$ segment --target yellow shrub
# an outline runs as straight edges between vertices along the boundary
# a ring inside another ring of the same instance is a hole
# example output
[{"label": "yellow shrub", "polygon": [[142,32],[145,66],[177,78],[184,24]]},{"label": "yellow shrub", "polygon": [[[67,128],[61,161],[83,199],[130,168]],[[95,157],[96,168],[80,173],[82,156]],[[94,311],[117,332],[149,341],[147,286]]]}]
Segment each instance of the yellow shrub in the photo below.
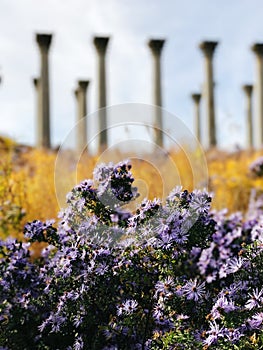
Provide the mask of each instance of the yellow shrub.
[{"label": "yellow shrub", "polygon": [[[11,218],[9,224],[0,226],[0,237],[8,234],[21,235],[23,223],[36,219],[43,220],[56,218],[61,205],[65,205],[64,197],[75,184],[86,178],[91,178],[95,165],[101,161],[100,157],[83,155],[77,164],[73,161],[73,155],[66,156],[56,168],[57,152],[18,147],[10,142],[10,144],[1,148],[0,175],[0,194],[1,218],[10,214]],[[209,178],[208,189],[214,193],[213,207],[217,209],[228,208],[230,213],[238,210],[245,211],[247,208],[251,189],[255,188],[260,192],[263,188],[263,178],[254,178],[250,175],[248,170],[250,163],[260,156],[262,152],[245,151],[229,154],[214,150],[206,154]],[[141,194],[138,201],[146,197],[150,198],[159,197],[164,199],[172,188],[178,185],[182,185],[184,189],[191,191],[196,187],[196,178],[205,180],[204,162],[200,168],[193,166],[193,161],[203,163],[201,150],[194,151],[193,158],[189,158],[183,150],[172,150],[165,155],[159,158],[154,155],[149,156],[148,159],[131,159],[133,173],[136,180],[134,185],[138,187]],[[11,212],[17,210],[17,222],[8,211],[8,205]],[[119,153],[113,161],[126,158],[125,154]],[[53,179],[56,173],[56,185]],[[23,218],[23,209],[27,213]],[[200,175],[195,173],[200,171]]]}]

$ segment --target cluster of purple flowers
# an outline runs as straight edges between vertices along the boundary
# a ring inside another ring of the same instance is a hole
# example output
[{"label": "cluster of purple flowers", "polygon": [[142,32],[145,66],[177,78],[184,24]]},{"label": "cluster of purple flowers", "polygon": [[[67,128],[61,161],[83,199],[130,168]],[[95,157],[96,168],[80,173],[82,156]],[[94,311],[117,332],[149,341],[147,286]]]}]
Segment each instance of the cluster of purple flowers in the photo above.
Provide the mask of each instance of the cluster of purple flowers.
[{"label": "cluster of purple flowers", "polygon": [[[240,214],[227,215],[226,211],[216,212],[210,210],[211,195],[204,191],[187,192],[178,187],[172,191],[164,204],[157,200],[143,200],[134,213],[122,207],[138,196],[128,161],[116,164],[103,165],[94,170],[94,180],[86,180],[74,188],[67,196],[68,206],[59,215],[59,221],[55,227],[53,221],[41,222],[36,220],[26,225],[24,231],[26,242],[9,239],[0,243],[0,348],[8,350],[15,349],[108,350],[119,349],[123,350],[192,349],[261,349],[263,345],[263,222],[262,215],[250,216],[246,219]],[[44,242],[43,254],[34,260],[31,255],[34,242]]]}]

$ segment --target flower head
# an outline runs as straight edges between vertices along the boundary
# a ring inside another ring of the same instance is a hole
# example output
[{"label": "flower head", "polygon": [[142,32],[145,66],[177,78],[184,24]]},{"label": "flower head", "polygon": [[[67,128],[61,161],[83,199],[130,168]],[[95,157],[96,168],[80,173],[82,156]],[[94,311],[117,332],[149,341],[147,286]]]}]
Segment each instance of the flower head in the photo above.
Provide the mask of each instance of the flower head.
[{"label": "flower head", "polygon": [[197,301],[203,298],[205,294],[205,282],[198,282],[197,278],[193,280],[189,280],[182,288],[181,290],[183,297],[184,295],[187,299]]},{"label": "flower head", "polygon": [[117,315],[128,315],[134,313],[138,306],[138,302],[136,300],[132,299],[127,299],[129,300],[126,300],[121,304],[117,307]]}]

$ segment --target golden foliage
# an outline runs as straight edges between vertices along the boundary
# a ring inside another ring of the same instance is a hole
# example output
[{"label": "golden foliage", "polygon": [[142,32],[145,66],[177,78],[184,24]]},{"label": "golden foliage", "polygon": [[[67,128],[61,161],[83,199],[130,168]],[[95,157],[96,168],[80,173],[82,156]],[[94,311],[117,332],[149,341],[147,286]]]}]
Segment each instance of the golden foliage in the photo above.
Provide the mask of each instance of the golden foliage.
[{"label": "golden foliage", "polygon": [[229,212],[240,211],[246,211],[248,206],[251,189],[254,188],[259,192],[261,192],[263,188],[263,178],[254,178],[249,171],[249,165],[256,159],[262,155],[262,152],[258,151],[244,151],[231,154],[226,154],[218,152],[214,156],[207,155],[207,158],[209,170],[209,188],[214,194],[213,207],[217,209],[228,208]]},{"label": "golden foliage", "polygon": [[[23,225],[28,221],[36,219],[43,220],[56,218],[61,206],[66,202],[62,200],[75,184],[86,178],[92,178],[93,169],[102,159],[98,157],[83,155],[77,163],[74,159],[74,155],[69,153],[61,162],[56,164],[57,152],[18,147],[10,142],[7,146],[0,148],[0,192],[1,220],[9,218],[10,222],[6,225],[0,225],[0,236],[4,237],[8,234],[15,235],[21,234]],[[141,194],[139,201],[145,197],[152,199],[156,197],[165,198],[170,190],[176,186],[182,185],[183,189],[193,190],[197,184],[196,179],[199,179],[199,187],[203,187],[201,179],[205,179],[205,171],[209,174],[208,190],[214,193],[213,207],[217,209],[228,208],[230,213],[239,210],[243,211],[247,209],[251,188],[263,189],[263,178],[254,179],[249,173],[249,164],[260,156],[262,152],[242,151],[231,154],[218,151],[208,152],[204,161],[200,150],[195,151],[190,157],[182,150],[177,151],[173,150],[159,158],[152,155],[145,159],[131,159],[133,173],[136,180],[134,184],[138,187]],[[118,154],[118,159],[126,159],[125,154]],[[199,168],[193,165],[193,161],[203,165]],[[18,210],[12,217],[9,210]],[[23,209],[26,213],[23,218]]]}]

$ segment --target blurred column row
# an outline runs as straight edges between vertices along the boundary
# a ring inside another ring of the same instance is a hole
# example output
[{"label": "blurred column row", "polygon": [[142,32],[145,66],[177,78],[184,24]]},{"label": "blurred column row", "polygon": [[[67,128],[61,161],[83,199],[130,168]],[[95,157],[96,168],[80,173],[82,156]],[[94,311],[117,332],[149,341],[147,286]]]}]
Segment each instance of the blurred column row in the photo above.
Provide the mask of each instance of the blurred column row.
[{"label": "blurred column row", "polygon": [[[200,106],[202,98],[200,91],[191,95],[194,105],[194,129],[195,135],[202,145],[201,128],[206,125],[207,133],[207,144],[208,148],[216,147],[218,131],[216,123],[215,106],[213,57],[219,42],[213,41],[202,41],[199,46],[204,56],[204,71],[205,75],[203,96],[206,116],[202,119]],[[39,77],[33,80],[37,95],[37,146],[47,148],[51,147],[50,132],[49,89],[49,77],[48,56],[49,50],[52,40],[52,34],[36,34],[36,41],[39,46],[41,67]],[[261,148],[263,144],[263,44],[257,43],[251,47],[256,56],[257,68],[256,94],[257,114],[256,126],[253,125],[252,96],[253,86],[248,84],[243,86],[246,100],[246,114],[247,146],[251,148],[255,146],[255,140],[257,136]],[[99,137],[99,149],[104,150],[107,146],[108,142],[107,127],[107,93],[106,64],[106,52],[109,41],[109,37],[94,37],[93,41],[97,54],[98,71],[97,74],[98,117]],[[148,43],[153,59],[153,104],[157,106],[154,118],[155,139],[154,141],[156,145],[163,147],[162,91],[161,56],[165,41],[162,39],[151,39]],[[87,102],[86,97],[89,80],[78,81],[78,87],[75,92],[77,104],[77,122],[76,149],[79,151],[85,149],[87,144],[87,131],[86,118],[84,118],[87,114]]]}]

